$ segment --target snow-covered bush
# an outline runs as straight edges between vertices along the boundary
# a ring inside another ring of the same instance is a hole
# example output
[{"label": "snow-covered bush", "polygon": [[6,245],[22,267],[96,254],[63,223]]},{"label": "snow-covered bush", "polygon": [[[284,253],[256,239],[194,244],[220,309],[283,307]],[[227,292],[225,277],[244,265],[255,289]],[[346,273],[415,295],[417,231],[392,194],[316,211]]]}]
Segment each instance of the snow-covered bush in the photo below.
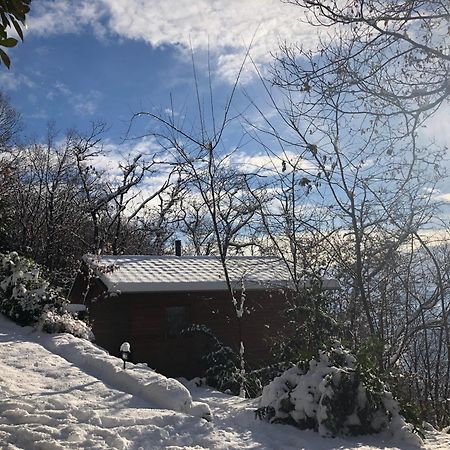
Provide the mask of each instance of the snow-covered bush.
[{"label": "snow-covered bush", "polygon": [[382,382],[367,374],[357,365],[355,357],[338,343],[329,351],[320,353],[318,358],[289,369],[266,386],[263,390],[257,415],[270,421],[294,424],[302,429],[313,429],[319,432],[322,436],[355,435],[376,433],[389,428],[398,437],[405,437],[416,442],[420,441],[419,437],[412,434],[412,427],[400,416],[398,404]]},{"label": "snow-covered bush", "polygon": [[15,252],[0,254],[0,312],[18,324],[24,326],[30,325],[35,326],[49,333],[64,332],[70,333],[80,337],[91,339],[93,336],[87,325],[64,311],[65,299],[58,291],[50,287],[48,282],[40,276],[40,268],[31,260],[20,256]]},{"label": "snow-covered bush", "polygon": [[48,310],[43,312],[39,319],[37,326],[39,329],[51,334],[58,333],[68,333],[74,336],[89,340],[93,340],[94,336],[89,326],[84,322],[73,317],[73,315],[66,311],[61,312],[57,312],[53,310]]},{"label": "snow-covered bush", "polygon": [[51,305],[55,307],[59,307],[63,304],[64,300],[57,292],[49,288],[48,283],[44,280],[40,278],[40,272],[39,268],[32,260],[21,257],[15,252],[4,254],[0,254],[0,311],[17,323],[21,325],[32,325],[38,321],[46,305]]}]

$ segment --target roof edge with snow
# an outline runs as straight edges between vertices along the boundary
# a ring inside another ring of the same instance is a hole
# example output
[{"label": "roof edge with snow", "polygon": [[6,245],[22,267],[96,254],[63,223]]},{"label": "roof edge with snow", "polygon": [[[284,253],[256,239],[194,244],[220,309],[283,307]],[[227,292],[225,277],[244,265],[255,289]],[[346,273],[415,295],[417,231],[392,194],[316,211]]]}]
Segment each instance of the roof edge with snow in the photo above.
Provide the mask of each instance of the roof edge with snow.
[{"label": "roof edge with snow", "polygon": [[[214,256],[174,256],[170,255],[158,256],[138,255],[100,256],[84,255],[83,260],[92,267],[109,292],[131,293],[156,292],[226,291],[228,289],[220,259]],[[295,285],[286,267],[282,261],[273,257],[256,257],[238,256],[228,258],[228,266],[232,288],[236,290],[263,290],[294,289]],[[323,277],[320,281],[322,290],[335,290],[341,287],[336,279]],[[312,280],[305,280],[302,287],[309,287],[313,285]]]}]

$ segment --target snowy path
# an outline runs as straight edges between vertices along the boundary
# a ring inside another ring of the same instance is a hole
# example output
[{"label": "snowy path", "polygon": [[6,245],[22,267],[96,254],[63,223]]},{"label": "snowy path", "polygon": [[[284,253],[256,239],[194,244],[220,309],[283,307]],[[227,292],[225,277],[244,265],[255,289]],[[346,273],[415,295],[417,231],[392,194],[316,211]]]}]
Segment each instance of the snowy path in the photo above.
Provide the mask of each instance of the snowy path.
[{"label": "snowy path", "polygon": [[[194,387],[192,391],[194,399],[209,403],[215,415],[214,423],[210,423],[198,418],[167,410],[156,409],[143,400],[107,385],[99,379],[44,348],[36,333],[17,327],[0,316],[0,448],[5,450],[102,449],[272,449],[278,450],[299,449],[323,450],[340,449],[358,449],[362,450],[391,449],[410,450],[407,446],[392,446],[378,436],[360,440],[322,439],[312,432],[301,432],[293,427],[267,424],[254,419],[254,405],[249,401]],[[430,450],[450,450],[450,437],[439,435],[435,442],[431,439],[427,445]]]},{"label": "snowy path", "polygon": [[0,449],[111,449],[134,448],[155,449],[189,445],[192,440],[191,435],[196,436],[207,445],[213,443],[201,439],[209,434],[211,425],[200,419],[166,410],[150,409],[151,405],[137,398],[107,386],[101,381],[87,374],[60,357],[48,351],[38,343],[18,333],[14,326],[8,327],[2,319],[0,337]]}]

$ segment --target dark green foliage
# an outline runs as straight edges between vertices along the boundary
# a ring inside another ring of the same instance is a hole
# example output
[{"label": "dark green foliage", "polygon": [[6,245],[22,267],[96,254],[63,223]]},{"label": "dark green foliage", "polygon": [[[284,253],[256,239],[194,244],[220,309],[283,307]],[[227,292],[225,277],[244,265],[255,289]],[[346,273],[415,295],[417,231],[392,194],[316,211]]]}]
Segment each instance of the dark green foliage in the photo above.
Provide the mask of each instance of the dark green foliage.
[{"label": "dark green foliage", "polygon": [[[331,374],[325,378],[325,387],[330,387],[333,395],[323,395],[320,402],[321,406],[331,413],[321,422],[333,437],[340,434],[359,435],[371,434],[382,430],[388,421],[388,414],[385,409],[382,401],[383,391],[378,391],[372,390],[362,382],[362,375],[360,371],[348,369],[348,371],[341,372],[339,381],[334,380]],[[377,414],[380,416],[383,425],[378,428],[371,423]],[[364,389],[365,400],[364,404],[360,405],[358,399],[358,394],[361,389]],[[349,418],[354,414],[357,419],[356,423],[349,422]]]},{"label": "dark green foliage", "polygon": [[22,326],[34,326],[49,333],[59,333],[66,332],[87,339],[92,339],[93,335],[88,325],[74,317],[63,309],[67,301],[41,277],[39,266],[31,260],[20,256],[14,252],[4,254],[0,254],[0,312]]},{"label": "dark green foliage", "polygon": [[276,377],[280,375],[292,365],[285,362],[279,362],[277,363],[270,364],[260,368],[251,370],[246,372],[246,380],[245,384],[246,388],[246,393],[247,397],[252,398],[258,397],[261,393],[264,386],[265,386]]},{"label": "dark green foliage", "polygon": [[378,375],[382,372],[383,363],[382,362],[382,357],[384,349],[384,344],[379,338],[375,337],[370,337],[362,344],[361,344],[355,353],[356,353],[358,364],[363,368],[366,373],[372,373]]},{"label": "dark green foliage", "polygon": [[261,406],[256,413],[257,417],[273,422],[292,424],[302,429],[314,429],[323,436],[358,435],[377,433],[387,428],[392,418],[396,417],[396,426],[403,427],[405,432],[410,432],[411,428],[405,424],[404,420],[399,416],[398,405],[381,380],[365,370],[351,353],[343,349],[340,344],[335,344],[328,352],[322,352],[308,363],[308,367],[303,363],[299,366],[292,367],[265,387],[261,399]]},{"label": "dark green foliage", "polygon": [[303,289],[297,293],[292,302],[292,307],[284,312],[286,319],[286,327],[277,338],[274,343],[272,352],[275,360],[279,362],[295,364],[301,360],[309,360],[310,358],[318,355],[320,350],[322,350],[335,339],[339,337],[340,331],[339,323],[333,318],[330,312],[331,298],[332,294],[325,292],[321,289],[320,284],[316,284],[309,288]]},{"label": "dark green foliage", "polygon": [[223,344],[212,332],[209,328],[203,325],[193,325],[182,333],[200,333],[207,337],[209,341],[208,349],[202,357],[205,367],[205,372],[204,372],[206,384],[223,392],[238,395],[243,384],[246,397],[254,398],[261,394],[264,385],[268,383],[276,376],[280,375],[288,366],[284,363],[277,363],[258,369],[242,371],[240,368],[240,359],[238,354],[230,347]]},{"label": "dark green foliage", "polygon": [[398,401],[400,409],[400,414],[410,423],[414,425],[416,432],[423,433],[423,421],[436,424],[436,417],[445,417],[445,408],[447,411],[447,417],[450,418],[449,412],[450,410],[449,405],[442,401],[442,411],[438,411],[432,406],[431,402],[425,401],[421,399],[421,395],[417,393],[417,388],[422,383],[417,376],[406,373],[399,368],[392,368],[387,372],[383,372],[379,375],[388,386]]},{"label": "dark green foliage", "polygon": [[[18,40],[8,35],[8,29],[13,27],[23,42],[24,38],[22,28],[25,23],[26,15],[29,13],[30,9],[31,0],[0,0],[0,47],[11,48],[17,45]],[[0,48],[0,60],[9,68],[10,66],[10,59],[6,52]]]},{"label": "dark green foliage", "polygon": [[388,371],[383,368],[382,358],[384,345],[382,341],[376,338],[370,338],[356,352],[359,370],[364,378],[364,383],[374,390],[382,390],[384,385],[389,386],[390,390],[398,401],[401,415],[418,430],[422,430],[422,421],[425,420],[432,422],[435,411],[431,410],[429,405],[419,403],[414,388],[418,381],[416,377],[403,372],[400,368],[392,368]]},{"label": "dark green foliage", "polygon": [[18,256],[15,252],[4,254],[0,254],[0,312],[22,326],[30,325],[34,325],[39,319],[44,310],[49,307],[56,308],[61,308],[65,301],[63,297],[59,295],[57,291],[49,287],[47,282],[40,277],[40,268],[32,260]]},{"label": "dark green foliage", "polygon": [[270,406],[267,406],[259,408],[255,411],[255,417],[256,419],[270,421],[271,418],[274,417],[275,413],[275,408],[274,408]]},{"label": "dark green foliage", "polygon": [[239,367],[239,356],[229,346],[220,345],[210,352],[204,355],[203,359],[207,368],[205,372],[206,383],[210,386],[214,387],[224,392],[230,391],[229,392],[237,395],[239,393],[241,382],[241,377]]},{"label": "dark green foliage", "polygon": [[[381,357],[383,346],[382,342],[376,339],[372,339],[356,354],[355,369],[343,374],[340,384],[335,389],[333,403],[331,406],[337,413],[338,417],[352,413],[352,407],[357,401],[357,393],[360,386],[364,387],[365,401],[365,406],[356,408],[360,424],[356,425],[348,425],[349,430],[349,434],[355,435],[362,434],[370,434],[379,431],[372,423],[376,411],[383,422],[385,421],[384,414],[390,420],[390,413],[386,408],[383,402],[384,394],[389,390],[386,378],[379,369],[379,362]],[[331,362],[338,367],[345,368],[345,362],[342,354],[332,353]],[[328,424],[336,435],[341,425],[338,420],[337,422]],[[409,417],[405,417],[409,423]],[[401,408],[400,413],[404,415]],[[394,397],[397,397],[394,392]]]},{"label": "dark green foliage", "polygon": [[224,345],[212,332],[209,328],[203,325],[193,325],[182,332],[186,334],[199,333],[208,338],[208,349],[202,357],[205,367],[205,379],[207,384],[223,392],[227,392],[238,395],[241,384],[241,372],[239,368],[239,355],[228,346]]}]

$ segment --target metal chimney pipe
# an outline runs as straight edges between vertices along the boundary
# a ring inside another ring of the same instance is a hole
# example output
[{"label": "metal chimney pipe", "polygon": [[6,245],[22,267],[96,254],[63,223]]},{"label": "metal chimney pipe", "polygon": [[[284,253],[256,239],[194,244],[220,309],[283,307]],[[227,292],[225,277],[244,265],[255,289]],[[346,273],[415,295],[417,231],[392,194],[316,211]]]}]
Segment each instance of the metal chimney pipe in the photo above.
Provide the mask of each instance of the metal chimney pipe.
[{"label": "metal chimney pipe", "polygon": [[181,240],[175,240],[175,255],[177,256],[181,256],[182,253]]}]

